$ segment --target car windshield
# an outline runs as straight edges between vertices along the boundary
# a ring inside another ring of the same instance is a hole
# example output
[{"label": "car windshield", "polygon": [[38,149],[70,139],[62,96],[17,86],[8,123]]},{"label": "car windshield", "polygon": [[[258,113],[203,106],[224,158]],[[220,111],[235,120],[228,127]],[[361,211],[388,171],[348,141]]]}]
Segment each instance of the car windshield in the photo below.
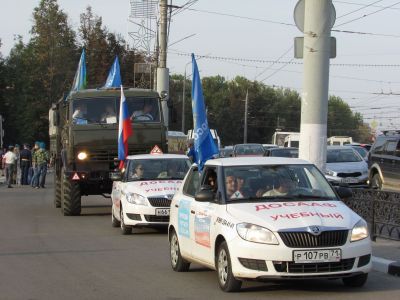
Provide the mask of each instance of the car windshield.
[{"label": "car windshield", "polygon": [[344,149],[328,149],[327,152],[327,163],[334,163],[353,162],[359,162],[363,160],[352,148],[346,148]]},{"label": "car windshield", "polygon": [[362,157],[366,157],[368,153],[368,152],[365,148],[361,147],[353,147],[353,149],[357,151]]},{"label": "car windshield", "polygon": [[[118,123],[119,115],[119,109],[120,101],[119,97],[109,96],[111,97],[85,98],[81,98],[73,100],[72,107],[72,115],[73,123],[78,125],[97,124],[114,124]],[[136,123],[151,122],[160,122],[160,114],[158,102],[156,98],[142,97],[126,97],[127,102],[128,114],[132,121]]]},{"label": "car windshield", "polygon": [[248,166],[240,166],[224,167],[225,189],[225,193],[227,201],[236,201],[240,200],[247,201],[282,201],[299,200],[303,201],[328,200],[337,200],[336,195],[329,184],[319,170],[313,165],[299,165],[270,165]]},{"label": "car windshield", "polygon": [[245,145],[238,145],[235,147],[235,151],[236,155],[263,155],[264,153],[264,147],[263,149],[262,145],[255,145],[247,144]]},{"label": "car windshield", "polygon": [[298,158],[298,149],[289,149],[281,148],[279,149],[271,149],[271,155],[269,156],[278,157],[285,157]]},{"label": "car windshield", "polygon": [[182,180],[186,174],[190,166],[190,162],[188,158],[177,158],[163,159],[139,159],[129,160],[127,166],[126,175],[128,181],[158,180],[161,179],[171,179]]},{"label": "car windshield", "polygon": [[220,149],[220,157],[230,157],[233,152],[233,149]]}]

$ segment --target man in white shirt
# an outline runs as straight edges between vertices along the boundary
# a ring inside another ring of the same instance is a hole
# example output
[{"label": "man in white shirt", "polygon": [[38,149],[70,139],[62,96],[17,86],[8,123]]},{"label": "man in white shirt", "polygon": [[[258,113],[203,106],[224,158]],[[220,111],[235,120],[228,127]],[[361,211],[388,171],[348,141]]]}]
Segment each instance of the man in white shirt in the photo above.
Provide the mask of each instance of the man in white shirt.
[{"label": "man in white shirt", "polygon": [[13,146],[9,146],[7,153],[4,155],[3,159],[6,176],[6,180],[8,188],[12,188],[11,183],[13,172],[17,159],[17,157],[15,153],[13,152],[14,148]]},{"label": "man in white shirt", "polygon": [[148,103],[145,103],[143,109],[143,110],[134,111],[130,118],[134,121],[153,121],[154,119],[152,114],[151,113],[153,109],[153,108],[152,104]]}]

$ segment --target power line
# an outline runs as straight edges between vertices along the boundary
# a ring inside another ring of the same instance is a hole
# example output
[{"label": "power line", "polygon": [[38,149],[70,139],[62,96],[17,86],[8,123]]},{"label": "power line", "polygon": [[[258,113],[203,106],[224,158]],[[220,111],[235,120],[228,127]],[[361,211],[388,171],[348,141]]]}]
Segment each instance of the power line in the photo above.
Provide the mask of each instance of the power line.
[{"label": "power line", "polygon": [[377,1],[376,1],[372,3],[362,6],[362,7],[355,10],[349,12],[345,14],[338,17],[336,18],[338,19],[349,15],[364,9],[371,6],[375,4],[383,1],[384,0],[379,0]]},{"label": "power line", "polygon": [[337,27],[353,22],[366,17],[377,13],[387,9],[396,5],[400,4],[400,1],[388,6],[384,7],[371,13],[363,15],[363,16],[356,18],[340,24],[339,24],[334,27]]},{"label": "power line", "polygon": [[[293,46],[292,46],[282,54],[277,60],[272,63],[266,68],[261,72],[255,76],[255,80],[256,79],[261,75],[271,68],[274,64],[280,61],[283,57],[287,55],[287,53],[293,49]],[[266,79],[262,80],[263,81]]]},{"label": "power line", "polygon": [[[333,2],[338,3],[347,4],[351,5],[360,6],[364,6],[364,4],[360,3],[351,2],[347,1],[342,1],[336,0]],[[376,5],[372,5],[371,7],[382,8],[383,6]],[[393,7],[388,9],[396,10],[400,10],[400,8],[395,8]]]}]

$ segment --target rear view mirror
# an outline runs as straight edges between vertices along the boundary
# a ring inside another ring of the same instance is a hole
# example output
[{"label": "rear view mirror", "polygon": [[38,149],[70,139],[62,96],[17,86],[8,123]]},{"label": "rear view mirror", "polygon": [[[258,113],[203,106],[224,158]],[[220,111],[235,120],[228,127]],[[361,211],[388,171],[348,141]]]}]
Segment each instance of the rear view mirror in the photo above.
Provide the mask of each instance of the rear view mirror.
[{"label": "rear view mirror", "polygon": [[122,173],[120,171],[116,171],[114,172],[110,172],[109,176],[112,181],[121,181],[122,179]]},{"label": "rear view mirror", "polygon": [[352,190],[349,188],[348,187],[338,186],[339,187],[335,187],[336,191],[341,199],[345,199],[353,197],[352,196]]},{"label": "rear view mirror", "polygon": [[205,189],[203,189],[196,193],[195,198],[196,201],[201,202],[213,202],[215,197],[214,193],[211,189],[207,188]]}]

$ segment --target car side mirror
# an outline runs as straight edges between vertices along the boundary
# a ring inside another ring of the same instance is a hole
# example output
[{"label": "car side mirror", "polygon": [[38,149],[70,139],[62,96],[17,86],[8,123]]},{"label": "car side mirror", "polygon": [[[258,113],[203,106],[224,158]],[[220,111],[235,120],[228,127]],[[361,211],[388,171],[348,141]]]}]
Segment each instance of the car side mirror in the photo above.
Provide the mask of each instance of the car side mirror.
[{"label": "car side mirror", "polygon": [[120,171],[116,171],[114,172],[110,172],[109,176],[112,181],[121,181],[122,179],[122,173]]},{"label": "car side mirror", "polygon": [[339,187],[335,187],[337,193],[341,199],[351,198],[352,196],[352,190],[350,188],[341,186],[337,186]]},{"label": "car side mirror", "polygon": [[195,194],[195,200],[199,202],[213,202],[215,197],[215,196],[214,192],[210,189],[206,188],[201,190]]}]

